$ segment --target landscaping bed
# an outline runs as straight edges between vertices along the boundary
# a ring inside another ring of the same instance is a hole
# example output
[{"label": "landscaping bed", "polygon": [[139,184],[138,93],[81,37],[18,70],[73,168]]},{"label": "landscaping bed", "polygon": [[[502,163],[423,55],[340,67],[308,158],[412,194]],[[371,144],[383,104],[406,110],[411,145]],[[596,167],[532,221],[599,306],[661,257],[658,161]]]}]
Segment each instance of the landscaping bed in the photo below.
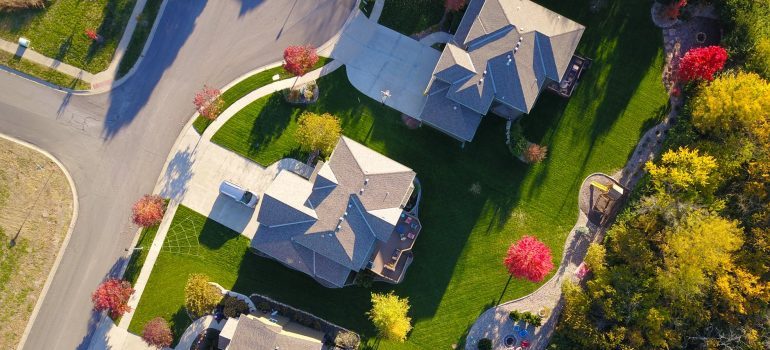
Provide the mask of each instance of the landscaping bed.
[{"label": "landscaping bed", "polygon": [[[32,48],[44,55],[93,73],[97,73],[106,69],[109,65],[137,0],[57,0],[48,2],[45,8],[20,10],[11,12],[0,12],[0,37],[11,42],[16,42],[20,36],[30,39]],[[103,38],[100,43],[92,40],[85,34],[87,29],[92,29]]]},{"label": "landscaping bed", "polygon": [[73,200],[69,182],[60,168],[50,159],[34,150],[0,138],[0,237],[2,241],[0,245],[0,349],[15,349],[25,328],[65,237],[73,216]]},{"label": "landscaping bed", "polygon": [[[295,77],[294,75],[285,71],[281,65],[252,75],[231,87],[222,93],[221,99],[225,102],[221,110],[224,111],[231,105],[249,93],[273,82],[273,75],[279,75],[279,80],[289,79]],[[198,133],[202,134],[205,130],[213,121],[207,119],[200,116],[198,116],[192,125]],[[332,58],[323,57],[319,56],[319,60],[313,67],[311,71],[319,68],[332,61]]]},{"label": "landscaping bed", "polygon": [[[347,80],[344,67],[318,80],[320,95],[317,102],[308,106],[291,106],[277,93],[255,101],[236,114],[213,136],[212,141],[266,166],[284,157],[298,155],[298,144],[294,137],[298,114],[306,110],[318,113],[330,113],[340,118],[343,134],[415,170],[424,189],[419,212],[423,230],[413,250],[415,259],[402,283],[395,286],[375,283],[372,289],[357,287],[326,289],[308,277],[271,260],[260,258],[248,252],[248,240],[182,207],[174,222],[185,222],[189,216],[199,223],[194,233],[202,256],[198,257],[162,251],[131,327],[135,333],[149,318],[160,315],[173,320],[183,304],[184,283],[189,272],[204,272],[224,287],[243,293],[259,293],[301,309],[362,334],[366,345],[379,344],[380,349],[403,348],[441,348],[464,342],[464,334],[478,315],[499,299],[510,300],[530,293],[539,285],[516,280],[503,292],[508,276],[502,262],[508,245],[525,234],[535,235],[550,247],[556,260],[562,256],[564,241],[576,219],[575,201],[582,179],[594,171],[612,172],[622,167],[649,123],[664,110],[667,97],[660,80],[663,62],[659,31],[649,22],[649,4],[630,0],[612,3],[600,13],[592,14],[587,3],[548,1],[550,8],[587,26],[578,52],[595,60],[570,100],[544,93],[532,113],[521,121],[527,140],[549,146],[548,158],[538,164],[525,166],[512,157],[505,141],[505,120],[493,116],[485,117],[473,141],[462,148],[458,142],[427,126],[412,130],[403,125],[399,113],[358,92]],[[405,345],[374,339],[374,330],[364,314],[371,307],[370,291],[391,291],[409,298],[414,327]]]}]

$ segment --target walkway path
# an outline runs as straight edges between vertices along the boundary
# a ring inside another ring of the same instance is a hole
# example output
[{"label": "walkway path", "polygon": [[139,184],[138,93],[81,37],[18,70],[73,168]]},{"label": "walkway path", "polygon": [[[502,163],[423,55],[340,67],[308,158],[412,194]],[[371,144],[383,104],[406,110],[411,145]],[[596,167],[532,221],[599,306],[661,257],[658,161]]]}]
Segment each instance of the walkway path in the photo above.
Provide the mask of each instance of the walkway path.
[{"label": "walkway path", "polygon": [[[135,5],[129,20],[114,54],[111,62],[107,69],[101,72],[95,74],[73,66],[48,57],[35,51],[33,42],[31,48],[24,48],[15,43],[0,39],[0,50],[11,53],[33,62],[50,68],[62,73],[81,80],[87,83],[94,85],[96,90],[105,91],[109,90],[110,84],[116,76],[117,70],[121,61],[130,42],[138,21],[140,15],[143,10],[147,0],[138,0]],[[162,16],[162,10],[156,18],[156,21]],[[150,42],[152,36],[148,36],[146,43]]]},{"label": "walkway path", "polygon": [[[561,296],[561,290],[563,282],[569,280],[577,281],[574,276],[579,266],[583,261],[590,243],[601,241],[604,232],[602,228],[594,225],[588,221],[587,214],[590,208],[591,194],[590,182],[595,181],[607,184],[612,182],[617,183],[615,179],[603,174],[593,174],[586,178],[582,183],[578,198],[579,215],[576,223],[567,238],[561,263],[555,275],[534,292],[521,298],[509,301],[487,310],[477,319],[469,331],[465,346],[465,350],[476,350],[478,341],[483,338],[492,339],[493,349],[503,349],[505,337],[513,334],[514,323],[509,319],[508,314],[514,310],[536,313],[544,309],[551,310],[547,316],[543,318],[543,326],[535,328],[530,326],[527,330],[531,334],[528,338],[530,349],[537,350],[545,349],[555,328],[563,303]],[[581,227],[589,227],[590,234],[582,237],[576,230]],[[525,327],[522,322],[518,326]]]}]

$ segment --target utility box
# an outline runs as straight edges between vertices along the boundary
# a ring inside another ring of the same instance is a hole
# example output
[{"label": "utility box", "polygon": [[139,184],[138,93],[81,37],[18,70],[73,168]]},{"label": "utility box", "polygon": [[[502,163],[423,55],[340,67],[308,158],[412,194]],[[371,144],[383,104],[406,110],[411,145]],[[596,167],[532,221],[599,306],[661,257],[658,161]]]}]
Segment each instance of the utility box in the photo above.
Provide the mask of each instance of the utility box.
[{"label": "utility box", "polygon": [[18,40],[18,44],[22,47],[27,48],[30,46],[30,40],[26,38],[22,37],[21,36]]}]

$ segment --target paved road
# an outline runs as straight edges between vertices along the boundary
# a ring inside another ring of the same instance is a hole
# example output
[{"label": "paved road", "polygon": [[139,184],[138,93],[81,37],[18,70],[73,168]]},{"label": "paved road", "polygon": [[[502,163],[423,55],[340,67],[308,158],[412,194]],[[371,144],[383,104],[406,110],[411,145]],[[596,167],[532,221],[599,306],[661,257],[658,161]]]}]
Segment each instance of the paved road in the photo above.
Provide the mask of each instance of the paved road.
[{"label": "paved road", "polygon": [[257,67],[279,60],[284,47],[293,44],[320,45],[333,36],[342,26],[353,6],[354,0],[170,0],[147,55],[135,75],[118,88],[108,93],[91,96],[66,95],[0,71],[0,132],[16,137],[44,148],[61,160],[74,179],[80,202],[80,214],[70,242],[24,348],[27,349],[73,349],[87,346],[96,317],[90,311],[90,294],[104,277],[114,271],[125,248],[129,246],[135,229],[129,222],[130,204],[142,194],[151,191],[174,140],[193,111],[191,96],[204,84],[220,86]]}]

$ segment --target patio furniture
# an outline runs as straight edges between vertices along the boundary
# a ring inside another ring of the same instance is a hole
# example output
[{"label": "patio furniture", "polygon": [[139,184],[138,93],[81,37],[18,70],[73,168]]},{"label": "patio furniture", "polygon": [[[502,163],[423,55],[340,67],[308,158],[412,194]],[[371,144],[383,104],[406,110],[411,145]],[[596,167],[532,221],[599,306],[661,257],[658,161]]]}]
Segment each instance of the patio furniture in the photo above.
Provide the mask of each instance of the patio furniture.
[{"label": "patio furniture", "polygon": [[414,232],[410,232],[407,234],[407,238],[411,240],[414,240],[416,236]]},{"label": "patio furniture", "polygon": [[[523,329],[518,332],[519,336],[524,339],[529,335],[528,331],[525,329]],[[521,341],[524,342],[524,340]]]},{"label": "patio furniture", "polygon": [[529,343],[528,341],[524,340],[522,340],[521,345],[522,348],[528,348],[530,344]]},{"label": "patio furniture", "polygon": [[513,348],[514,345],[515,347],[516,342],[516,338],[512,335],[508,335],[504,337],[504,341],[503,342],[506,348]]},{"label": "patio furniture", "polygon": [[406,216],[405,223],[410,224],[412,222],[413,218],[411,217],[407,217]]},{"label": "patio furniture", "polygon": [[396,248],[393,253],[391,258],[393,261],[397,261],[400,255],[401,251],[400,249]]},{"label": "patio furniture", "polygon": [[513,329],[516,334],[517,334],[521,331],[521,327],[518,325],[514,325]]}]

